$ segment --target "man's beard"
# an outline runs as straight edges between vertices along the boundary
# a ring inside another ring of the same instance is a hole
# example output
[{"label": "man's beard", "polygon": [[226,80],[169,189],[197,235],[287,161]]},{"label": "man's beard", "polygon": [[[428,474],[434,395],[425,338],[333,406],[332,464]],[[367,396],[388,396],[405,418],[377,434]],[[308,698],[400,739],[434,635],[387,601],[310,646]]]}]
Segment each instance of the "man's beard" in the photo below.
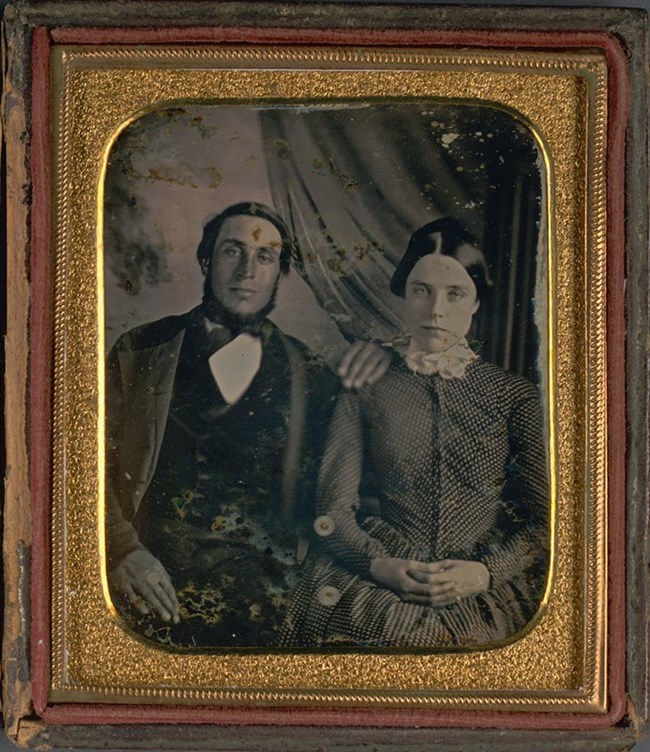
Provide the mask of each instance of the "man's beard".
[{"label": "man's beard", "polygon": [[239,314],[228,311],[215,296],[212,288],[210,271],[209,269],[204,281],[203,297],[201,307],[203,314],[211,321],[228,328],[235,337],[242,332],[257,335],[262,325],[275,306],[279,282],[279,275],[276,281],[268,302],[258,311],[250,314]]}]

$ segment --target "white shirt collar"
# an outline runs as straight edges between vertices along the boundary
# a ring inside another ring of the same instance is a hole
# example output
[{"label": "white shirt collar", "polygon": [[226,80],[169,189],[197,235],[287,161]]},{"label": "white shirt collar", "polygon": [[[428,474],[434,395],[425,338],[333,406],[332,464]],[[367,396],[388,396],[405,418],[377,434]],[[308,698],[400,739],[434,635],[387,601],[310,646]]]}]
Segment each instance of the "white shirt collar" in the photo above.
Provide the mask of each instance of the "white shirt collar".
[{"label": "white shirt collar", "polygon": [[250,386],[261,365],[262,355],[262,344],[259,338],[243,332],[211,355],[208,360],[211,372],[216,384],[226,403],[232,405],[239,401]]}]

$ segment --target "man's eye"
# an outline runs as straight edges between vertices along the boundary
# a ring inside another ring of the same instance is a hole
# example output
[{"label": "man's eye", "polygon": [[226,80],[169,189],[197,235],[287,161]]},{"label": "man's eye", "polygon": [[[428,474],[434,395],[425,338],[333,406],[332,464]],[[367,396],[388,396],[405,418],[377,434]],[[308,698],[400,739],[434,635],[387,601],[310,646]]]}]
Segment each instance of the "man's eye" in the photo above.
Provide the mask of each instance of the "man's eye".
[{"label": "man's eye", "polygon": [[239,255],[240,250],[237,246],[231,245],[226,245],[221,248],[222,255],[229,256],[235,256]]}]

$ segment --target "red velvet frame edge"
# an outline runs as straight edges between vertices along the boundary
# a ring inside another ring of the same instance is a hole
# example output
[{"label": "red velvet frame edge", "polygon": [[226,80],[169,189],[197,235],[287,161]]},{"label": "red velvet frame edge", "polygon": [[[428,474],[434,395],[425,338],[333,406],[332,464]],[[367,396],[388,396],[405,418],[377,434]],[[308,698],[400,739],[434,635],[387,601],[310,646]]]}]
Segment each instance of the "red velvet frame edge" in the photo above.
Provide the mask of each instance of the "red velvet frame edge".
[{"label": "red velvet frame edge", "polygon": [[[546,729],[588,729],[612,726],[623,717],[626,705],[625,680],[625,380],[616,377],[625,358],[624,253],[625,130],[630,104],[625,53],[614,37],[604,32],[450,31],[376,31],[213,28],[126,29],[38,27],[34,31],[32,59],[32,170],[33,194],[30,267],[32,286],[30,329],[31,465],[33,530],[31,663],[33,702],[37,714],[50,724],[135,724],[178,723],[240,725],[351,726]],[[608,710],[603,714],[441,711],[413,710],[196,707],[93,704],[48,704],[50,645],[50,548],[52,361],[53,313],[52,309],[51,184],[49,125],[49,57],[51,44],[160,44],[164,43],[335,44],[417,46],[521,47],[540,50],[597,48],[604,51],[609,66],[609,115],[607,138],[608,215],[607,299],[609,462],[609,599]]]}]

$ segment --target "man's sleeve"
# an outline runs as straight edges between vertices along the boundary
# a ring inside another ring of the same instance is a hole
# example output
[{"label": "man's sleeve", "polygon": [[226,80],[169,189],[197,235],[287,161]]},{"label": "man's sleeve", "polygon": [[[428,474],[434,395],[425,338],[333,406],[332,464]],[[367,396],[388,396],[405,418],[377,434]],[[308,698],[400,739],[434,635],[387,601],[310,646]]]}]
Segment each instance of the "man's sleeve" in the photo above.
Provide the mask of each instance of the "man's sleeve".
[{"label": "man's sleeve", "polygon": [[121,466],[120,459],[122,444],[124,440],[125,399],[118,358],[119,342],[109,354],[106,370],[105,412],[106,424],[106,488],[105,511],[107,559],[109,571],[131,551],[144,548],[140,542],[136,531],[131,523],[132,509],[127,509],[125,503],[120,497],[120,489],[124,486],[122,475],[125,471]]},{"label": "man's sleeve", "polygon": [[299,522],[306,532],[310,532],[313,525],[317,476],[322,459],[330,420],[332,415],[339,387],[339,380],[326,365],[310,354],[303,354],[305,369],[305,385],[306,401],[305,422],[303,434],[303,446],[300,461],[300,481],[298,501]]}]

